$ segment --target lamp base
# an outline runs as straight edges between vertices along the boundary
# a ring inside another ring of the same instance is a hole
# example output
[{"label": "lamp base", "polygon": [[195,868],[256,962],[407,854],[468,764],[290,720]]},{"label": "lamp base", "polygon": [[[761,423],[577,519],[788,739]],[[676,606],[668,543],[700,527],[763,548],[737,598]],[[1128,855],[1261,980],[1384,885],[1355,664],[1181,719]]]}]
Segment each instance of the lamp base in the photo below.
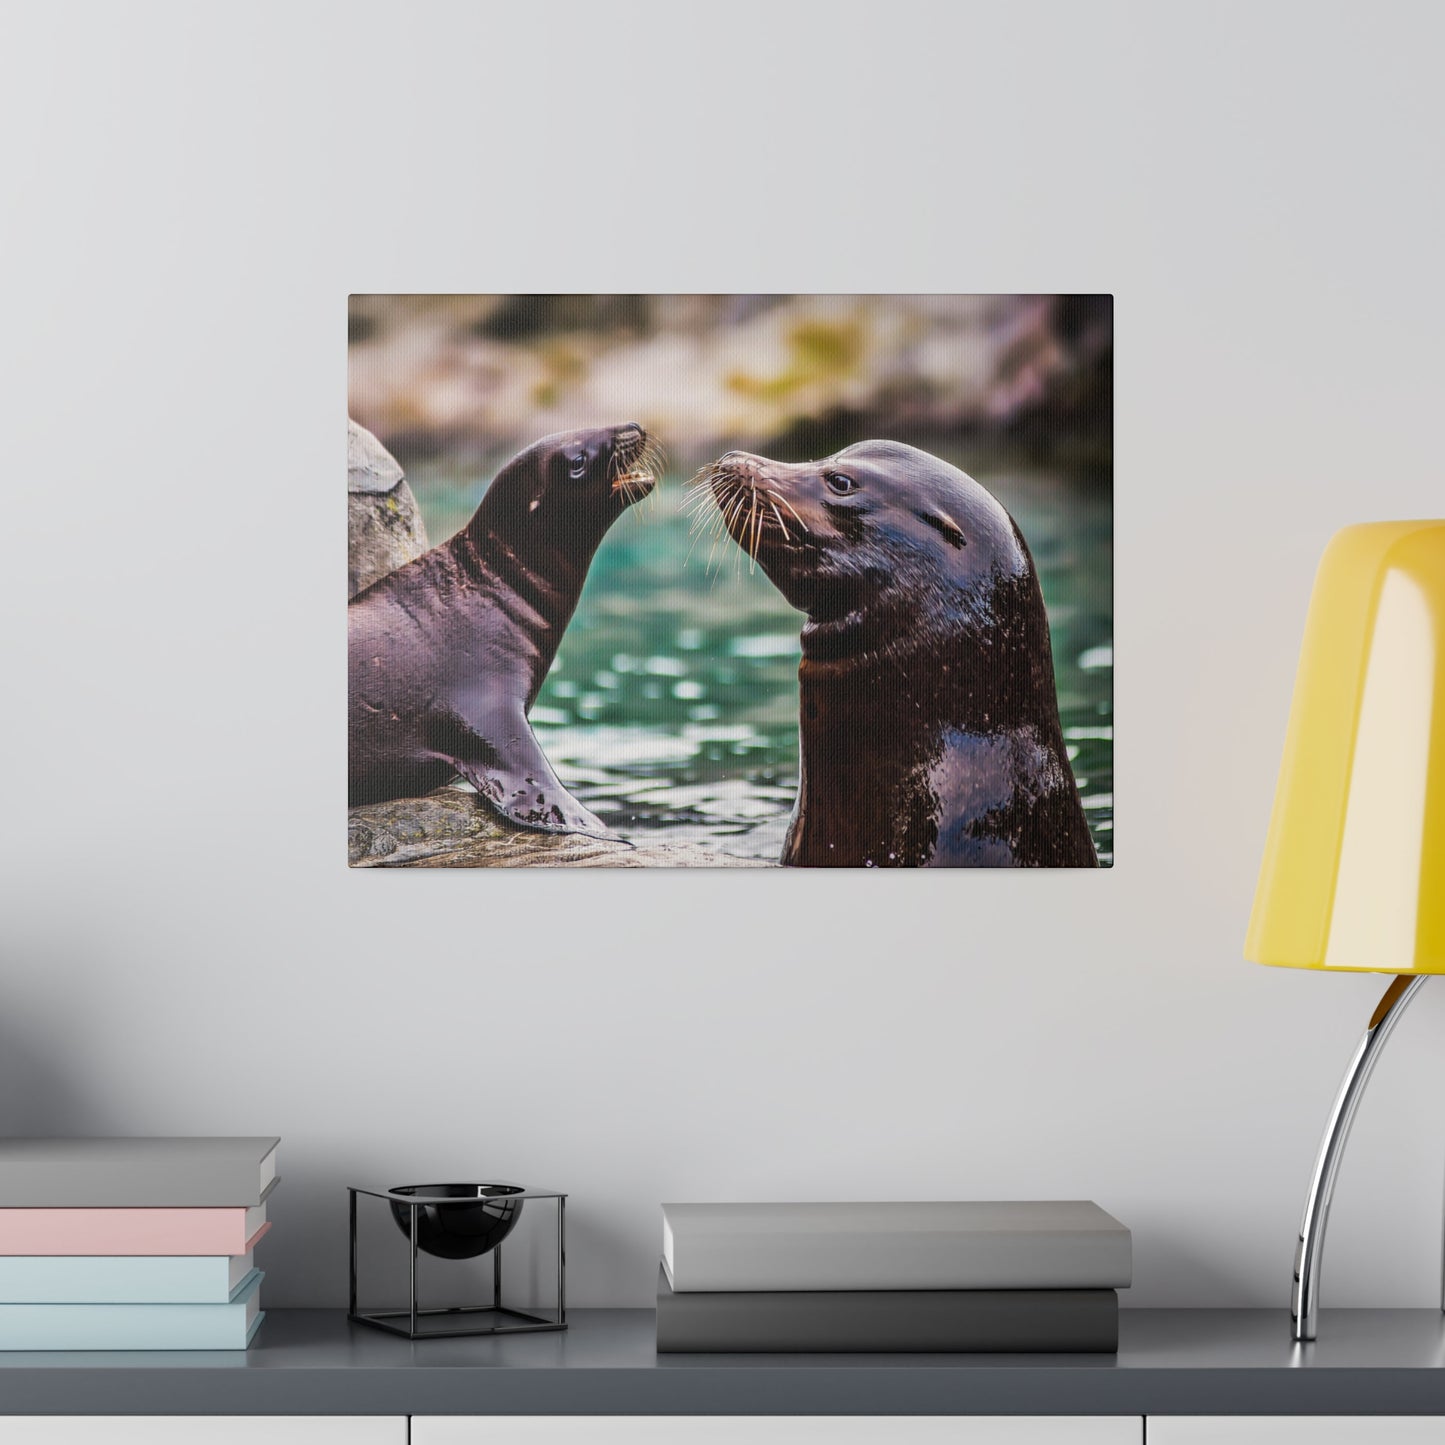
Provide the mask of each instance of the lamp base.
[{"label": "lamp base", "polygon": [[1291,1315],[1293,1337],[1296,1342],[1312,1342],[1317,1335],[1319,1281],[1326,1226],[1339,1166],[1358,1105],[1377,1059],[1396,1023],[1426,980],[1427,975],[1399,975],[1392,980],[1376,1008],[1341,1082],[1319,1149],[1304,1210],[1294,1261]]}]

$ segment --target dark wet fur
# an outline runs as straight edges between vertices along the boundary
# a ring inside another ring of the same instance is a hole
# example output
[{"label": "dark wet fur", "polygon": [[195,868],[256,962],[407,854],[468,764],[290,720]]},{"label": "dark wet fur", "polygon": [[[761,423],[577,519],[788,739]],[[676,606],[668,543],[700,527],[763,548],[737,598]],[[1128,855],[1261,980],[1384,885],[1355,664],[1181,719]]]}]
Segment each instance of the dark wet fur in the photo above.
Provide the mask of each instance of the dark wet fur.
[{"label": "dark wet fur", "polygon": [[[789,466],[734,453],[702,470],[693,486],[694,508],[721,525],[807,617],[800,670],[800,787],[781,861],[802,866],[1098,866],[1060,727],[1047,619],[1032,558],[1017,525],[982,487],[937,458],[897,443],[869,441],[821,462]],[[832,469],[862,482],[855,495],[834,497],[822,479]]]},{"label": "dark wet fur", "polygon": [[[356,595],[349,606],[349,797],[351,805],[421,795],[460,775],[498,812],[523,827],[609,836],[609,830],[561,785],[537,743],[527,718],[577,603],[592,558],[608,528],[651,486],[639,478],[644,465],[661,470],[661,449],[641,428],[630,426],[549,436],[523,452],[499,472],[469,523],[459,534]],[[585,472],[575,480],[569,475],[569,458],[585,459]]]}]

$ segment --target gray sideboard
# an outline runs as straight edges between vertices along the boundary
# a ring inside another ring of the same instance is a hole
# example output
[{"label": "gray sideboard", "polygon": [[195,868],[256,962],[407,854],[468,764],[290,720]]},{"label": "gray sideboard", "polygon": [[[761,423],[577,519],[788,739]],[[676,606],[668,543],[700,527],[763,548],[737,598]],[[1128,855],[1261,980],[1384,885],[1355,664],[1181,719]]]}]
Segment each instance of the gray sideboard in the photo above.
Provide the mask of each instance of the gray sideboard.
[{"label": "gray sideboard", "polygon": [[341,1311],[270,1310],[254,1348],[244,1353],[0,1353],[0,1417],[48,1415],[371,1416],[1172,1416],[1445,1415],[1445,1320],[1436,1310],[1327,1310],[1316,1345],[1293,1346],[1285,1311],[1124,1310],[1119,1356],[1051,1355],[656,1355],[652,1311],[575,1309],[565,1334],[410,1342],[348,1323]]}]

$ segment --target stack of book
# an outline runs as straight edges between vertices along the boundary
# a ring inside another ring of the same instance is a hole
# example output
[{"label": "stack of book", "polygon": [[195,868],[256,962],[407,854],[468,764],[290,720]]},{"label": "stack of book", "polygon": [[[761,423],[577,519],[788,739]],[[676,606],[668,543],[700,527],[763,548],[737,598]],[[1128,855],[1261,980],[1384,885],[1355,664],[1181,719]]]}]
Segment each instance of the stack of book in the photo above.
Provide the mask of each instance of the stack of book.
[{"label": "stack of book", "polygon": [[1118,1343],[1118,1292],[1131,1279],[1131,1237],[1124,1225],[1087,1200],[983,1203],[666,1204],[657,1314],[658,1352],[795,1352],[1116,1351]]},{"label": "stack of book", "polygon": [[245,1349],[262,1320],[253,1248],[268,1228],[266,1201],[277,1183],[275,1138],[0,1139],[0,1350]]}]

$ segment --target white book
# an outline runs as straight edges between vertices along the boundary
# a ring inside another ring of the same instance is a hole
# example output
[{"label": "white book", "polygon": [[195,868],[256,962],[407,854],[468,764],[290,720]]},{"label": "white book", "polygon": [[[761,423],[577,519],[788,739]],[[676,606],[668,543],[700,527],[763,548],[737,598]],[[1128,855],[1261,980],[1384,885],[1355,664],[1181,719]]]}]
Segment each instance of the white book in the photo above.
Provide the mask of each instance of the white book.
[{"label": "white book", "polygon": [[1116,1289],[1129,1286],[1132,1270],[1130,1233],[1125,1226],[1090,1201],[1020,1201],[1016,1202],[921,1202],[670,1204],[663,1205],[663,1265],[674,1292],[820,1290]]}]

